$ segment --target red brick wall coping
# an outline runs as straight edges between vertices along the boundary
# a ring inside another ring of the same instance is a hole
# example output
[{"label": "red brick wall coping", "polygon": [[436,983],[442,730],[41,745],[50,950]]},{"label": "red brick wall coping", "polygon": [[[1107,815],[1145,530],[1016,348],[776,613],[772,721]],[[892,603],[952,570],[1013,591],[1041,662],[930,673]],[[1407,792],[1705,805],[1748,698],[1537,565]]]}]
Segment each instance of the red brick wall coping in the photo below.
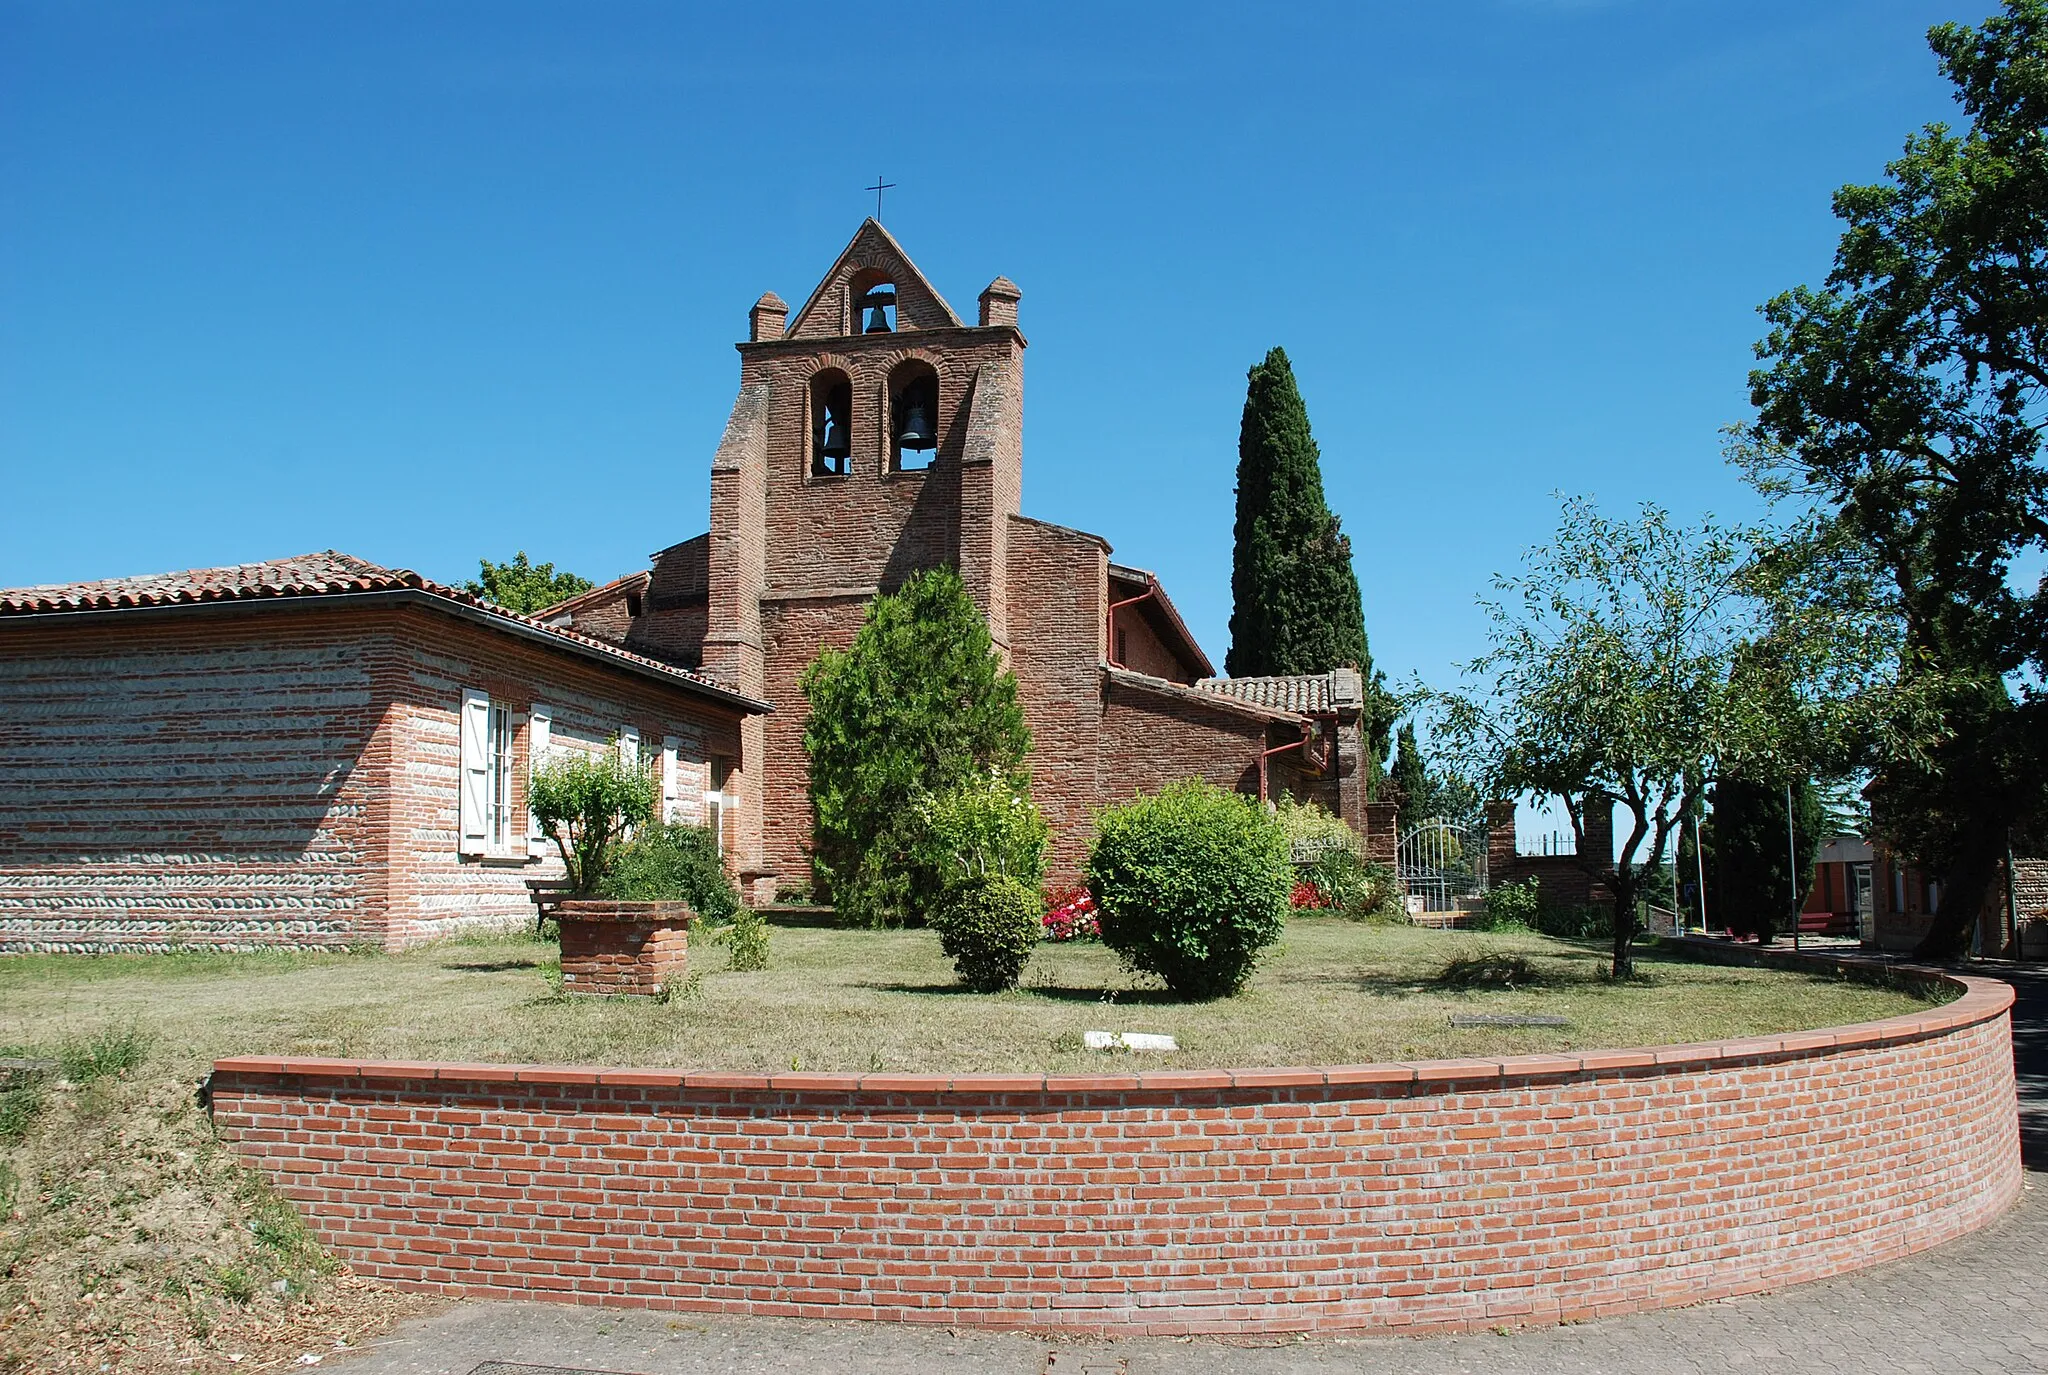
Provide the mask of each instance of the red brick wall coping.
[{"label": "red brick wall coping", "polygon": [[1170,1093],[1241,1089],[1315,1088],[1357,1085],[1466,1086],[1489,1082],[1553,1080],[1594,1073],[1678,1067],[1695,1069],[1859,1048],[1900,1045],[1989,1021],[2006,1013],[2015,998],[2011,986],[1997,980],[1920,971],[1965,989],[1959,999],[1930,1010],[1831,1028],[1734,1040],[1582,1052],[1319,1067],[1144,1071],[1122,1074],[924,1074],[777,1072],[765,1074],[675,1069],[250,1056],[216,1060],[214,1074],[498,1084],[575,1084],[776,1093],[793,1092],[871,1095]]},{"label": "red brick wall coping", "polygon": [[1036,1075],[750,1074],[654,1069],[241,1057],[216,1062],[211,1103],[220,1135],[300,1207],[318,1238],[363,1275],[438,1293],[642,1305],[676,1310],[1128,1333],[1459,1330],[1586,1318],[1746,1294],[1885,1262],[1956,1238],[1995,1218],[2017,1197],[2022,1179],[2006,984],[1913,971],[1962,986],[1957,1001],[1878,1022],[1699,1045],[1377,1065]]}]

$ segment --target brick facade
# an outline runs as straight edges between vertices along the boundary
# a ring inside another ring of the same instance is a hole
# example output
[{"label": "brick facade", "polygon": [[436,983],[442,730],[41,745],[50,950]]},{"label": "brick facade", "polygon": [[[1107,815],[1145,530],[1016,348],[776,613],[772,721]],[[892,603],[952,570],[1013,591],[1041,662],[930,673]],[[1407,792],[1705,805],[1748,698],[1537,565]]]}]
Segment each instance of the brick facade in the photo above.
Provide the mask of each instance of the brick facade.
[{"label": "brick facade", "polygon": [[1065,1076],[749,1074],[241,1058],[217,1063],[211,1086],[216,1126],[239,1154],[299,1205],[316,1234],[361,1275],[442,1293],[628,1304],[694,1311],[1152,1333],[1463,1329],[1571,1320],[1748,1294],[1894,1259],[1951,1240],[1996,1217],[2017,1197],[2021,1179],[2007,985],[1970,978],[1960,1001],[1881,1022],[1718,1044],[1413,1064]]},{"label": "brick facade", "polygon": [[[742,796],[751,784],[739,766],[742,707],[657,665],[629,668],[615,651],[554,642],[539,629],[421,592],[408,590],[232,603],[0,616],[0,950],[92,950],[370,944],[394,949],[472,926],[532,921],[526,880],[561,873],[551,845],[529,841],[524,797],[536,703],[549,708],[552,747],[596,749],[634,729],[648,754],[676,742],[676,819],[702,820],[712,760],[735,761],[724,787]],[[510,711],[511,753],[509,839],[492,854],[461,853],[459,715],[465,689],[481,692]]]},{"label": "brick facade", "polygon": [[[1106,540],[1022,516],[1023,340],[1015,285],[1000,277],[982,294],[977,324],[964,324],[878,223],[866,223],[794,318],[772,292],[755,303],[740,351],[740,391],[712,465],[709,533],[657,554],[651,567],[547,612],[578,630],[717,676],[780,710],[745,730],[762,785],[742,802],[743,863],[755,901],[808,878],[810,823],[800,675],[822,649],[850,642],[872,597],[935,565],[956,567],[1016,674],[1032,740],[1033,793],[1053,829],[1055,880],[1074,877],[1100,806],[1169,780],[1197,775],[1253,790],[1261,753],[1301,737],[1302,720],[1269,721],[1144,690],[1138,679],[1184,688],[1214,671],[1153,576],[1112,563]],[[1369,766],[1355,715],[1323,721],[1316,768],[1303,756],[1272,755],[1268,785],[1314,798],[1362,828]],[[914,379],[936,385],[935,446],[928,466],[899,469],[890,439]],[[821,458],[827,414],[849,439],[844,458]],[[894,293],[891,328],[869,329],[876,289]]]}]

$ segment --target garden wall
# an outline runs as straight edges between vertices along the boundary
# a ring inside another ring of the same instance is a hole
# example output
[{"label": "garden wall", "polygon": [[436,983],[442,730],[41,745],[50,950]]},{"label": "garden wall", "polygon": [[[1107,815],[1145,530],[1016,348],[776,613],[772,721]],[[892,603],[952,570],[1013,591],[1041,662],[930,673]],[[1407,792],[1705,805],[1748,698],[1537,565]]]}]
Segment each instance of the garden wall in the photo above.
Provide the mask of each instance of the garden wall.
[{"label": "garden wall", "polygon": [[1576,1319],[1758,1291],[1890,1260],[1952,1239],[1994,1218],[2016,1198],[2021,1178],[2006,985],[1972,978],[1959,1002],[1879,1023],[1728,1043],[1565,1055],[1330,1068],[1053,1076],[773,1075],[244,1058],[216,1064],[211,1098],[219,1131],[303,1209],[320,1238],[363,1274],[412,1287],[482,1296],[545,1297],[704,1311],[1155,1333],[1464,1328]]}]

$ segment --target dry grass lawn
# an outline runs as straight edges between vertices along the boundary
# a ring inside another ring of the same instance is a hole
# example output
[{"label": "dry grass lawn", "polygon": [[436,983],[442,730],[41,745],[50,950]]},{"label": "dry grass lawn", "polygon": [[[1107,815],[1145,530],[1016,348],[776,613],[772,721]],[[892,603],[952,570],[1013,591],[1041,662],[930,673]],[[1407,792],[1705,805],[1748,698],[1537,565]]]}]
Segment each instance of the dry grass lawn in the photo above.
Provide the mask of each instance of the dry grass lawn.
[{"label": "dry grass lawn", "polygon": [[[195,1076],[212,1057],[241,1053],[830,1071],[1084,1071],[1102,1060],[1078,1045],[1086,1029],[1169,1032],[1183,1049],[1146,1062],[1181,1067],[1347,1063],[1704,1040],[1881,1018],[1920,1005],[1914,995],[1830,978],[1701,965],[1645,954],[1637,982],[1611,982],[1599,947],[1527,934],[1444,932],[1313,918],[1291,922],[1283,944],[1240,997],[1206,1004],[1174,1003],[1097,944],[1046,945],[1034,956],[1019,990],[994,997],[960,992],[931,932],[776,928],[769,971],[733,973],[719,945],[693,950],[694,984],[665,1005],[563,999],[550,982],[554,947],[512,935],[438,945],[396,955],[33,957],[0,961],[0,1043],[28,1044],[130,1024],[151,1035],[164,1068]],[[1524,958],[1538,977],[1533,987],[1457,990],[1434,982],[1449,961],[1485,951]],[[1453,1012],[1542,1013],[1568,1017],[1567,1028],[1452,1028]]]}]

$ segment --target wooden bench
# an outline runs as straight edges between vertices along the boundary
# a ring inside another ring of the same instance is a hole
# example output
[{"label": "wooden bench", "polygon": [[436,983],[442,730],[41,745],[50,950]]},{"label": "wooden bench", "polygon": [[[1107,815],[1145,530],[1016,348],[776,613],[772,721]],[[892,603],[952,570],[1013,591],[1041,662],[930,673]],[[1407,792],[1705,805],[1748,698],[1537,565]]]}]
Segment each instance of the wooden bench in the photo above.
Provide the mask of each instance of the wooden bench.
[{"label": "wooden bench", "polygon": [[559,903],[572,895],[572,885],[565,879],[530,879],[525,882],[537,911],[536,932],[551,915]]}]

